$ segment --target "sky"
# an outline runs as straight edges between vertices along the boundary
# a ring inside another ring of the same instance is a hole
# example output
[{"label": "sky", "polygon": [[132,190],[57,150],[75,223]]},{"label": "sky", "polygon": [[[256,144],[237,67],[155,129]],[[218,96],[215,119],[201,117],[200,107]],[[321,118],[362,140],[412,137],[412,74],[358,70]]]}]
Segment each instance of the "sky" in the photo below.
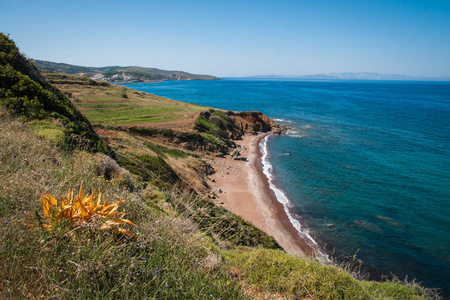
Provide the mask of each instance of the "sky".
[{"label": "sky", "polygon": [[123,0],[119,1],[81,0],[76,1],[52,0],[0,0],[0,32],[7,33],[17,44],[21,52],[30,58],[86,66],[134,66],[151,67],[169,70],[180,70],[198,74],[208,74],[222,77],[264,75],[301,75],[340,72],[372,72],[418,76],[450,77],[450,1],[426,0],[256,0]]}]

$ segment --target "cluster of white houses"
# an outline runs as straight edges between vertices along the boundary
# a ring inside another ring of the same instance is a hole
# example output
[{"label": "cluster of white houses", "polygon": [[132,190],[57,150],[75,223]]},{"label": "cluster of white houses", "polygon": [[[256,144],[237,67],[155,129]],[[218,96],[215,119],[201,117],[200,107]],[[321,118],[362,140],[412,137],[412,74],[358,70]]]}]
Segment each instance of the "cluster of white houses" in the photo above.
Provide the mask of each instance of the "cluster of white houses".
[{"label": "cluster of white houses", "polygon": [[99,81],[108,81],[106,82],[113,81],[130,81],[135,80],[135,78],[131,76],[129,76],[124,73],[120,74],[116,74],[110,77],[104,77],[106,76],[100,73],[98,73],[89,78],[91,79]]}]

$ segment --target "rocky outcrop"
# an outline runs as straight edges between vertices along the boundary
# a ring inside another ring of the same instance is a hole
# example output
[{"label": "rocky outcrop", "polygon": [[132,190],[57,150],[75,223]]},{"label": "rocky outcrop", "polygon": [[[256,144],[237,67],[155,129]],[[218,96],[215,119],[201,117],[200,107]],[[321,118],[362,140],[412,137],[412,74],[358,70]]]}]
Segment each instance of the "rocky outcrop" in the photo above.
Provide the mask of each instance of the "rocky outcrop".
[{"label": "rocky outcrop", "polygon": [[219,110],[210,109],[201,113],[196,120],[194,129],[198,132],[187,133],[174,131],[170,129],[140,128],[135,126],[126,128],[125,130],[135,135],[151,137],[162,143],[168,144],[188,150],[194,151],[213,152],[226,154],[230,152],[230,149],[235,149],[236,145],[233,140],[240,140],[244,134],[255,134],[258,132],[267,132],[271,131],[276,134],[282,134],[286,132],[288,128],[278,124],[260,112],[226,112]]},{"label": "rocky outcrop", "polygon": [[239,113],[231,112],[227,112],[227,115],[231,117],[236,123],[239,128],[245,133],[255,134],[258,132],[266,132],[271,131],[276,134],[282,134],[286,132],[288,128],[285,126],[277,124],[276,122],[266,116],[262,113],[257,111],[251,112],[237,112]]}]

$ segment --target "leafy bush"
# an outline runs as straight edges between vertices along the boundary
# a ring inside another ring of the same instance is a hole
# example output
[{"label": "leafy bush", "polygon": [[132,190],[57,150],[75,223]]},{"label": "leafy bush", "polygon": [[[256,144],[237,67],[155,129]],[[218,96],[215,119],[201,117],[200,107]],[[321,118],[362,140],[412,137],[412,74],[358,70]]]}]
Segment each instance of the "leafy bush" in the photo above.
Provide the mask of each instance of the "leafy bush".
[{"label": "leafy bush", "polygon": [[151,128],[146,128],[133,126],[126,129],[131,133],[146,136],[154,136],[159,134],[159,132],[157,129]]},{"label": "leafy bush", "polygon": [[136,225],[130,221],[123,218],[124,212],[122,212],[120,217],[117,217],[119,205],[123,202],[122,198],[116,202],[108,204],[104,196],[102,200],[102,192],[100,186],[98,194],[91,193],[83,196],[83,187],[81,185],[78,195],[74,194],[71,188],[66,197],[61,196],[61,202],[60,204],[52,194],[46,195],[44,191],[41,197],[43,208],[44,219],[42,226],[50,230],[55,228],[66,222],[68,223],[70,229],[89,226],[92,230],[115,231],[122,234],[131,235],[130,231],[119,226],[126,224]]}]

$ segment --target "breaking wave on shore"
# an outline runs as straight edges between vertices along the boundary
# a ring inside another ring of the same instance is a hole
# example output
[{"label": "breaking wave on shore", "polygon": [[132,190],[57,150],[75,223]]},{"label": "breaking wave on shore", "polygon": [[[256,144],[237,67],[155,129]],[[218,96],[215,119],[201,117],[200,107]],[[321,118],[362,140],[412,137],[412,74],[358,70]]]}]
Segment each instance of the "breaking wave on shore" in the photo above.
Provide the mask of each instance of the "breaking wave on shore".
[{"label": "breaking wave on shore", "polygon": [[280,188],[276,186],[275,181],[275,176],[273,172],[273,167],[269,159],[269,155],[267,147],[267,141],[270,136],[270,134],[261,140],[259,147],[262,154],[261,159],[262,166],[263,172],[267,178],[270,188],[274,193],[276,197],[278,202],[282,204],[285,212],[289,219],[291,223],[297,231],[299,235],[306,243],[309,246],[314,250],[315,255],[318,260],[324,263],[330,263],[331,261],[328,255],[323,251],[319,245],[309,233],[308,230],[303,227],[299,220],[295,218],[293,211],[295,209],[284,192]]}]

